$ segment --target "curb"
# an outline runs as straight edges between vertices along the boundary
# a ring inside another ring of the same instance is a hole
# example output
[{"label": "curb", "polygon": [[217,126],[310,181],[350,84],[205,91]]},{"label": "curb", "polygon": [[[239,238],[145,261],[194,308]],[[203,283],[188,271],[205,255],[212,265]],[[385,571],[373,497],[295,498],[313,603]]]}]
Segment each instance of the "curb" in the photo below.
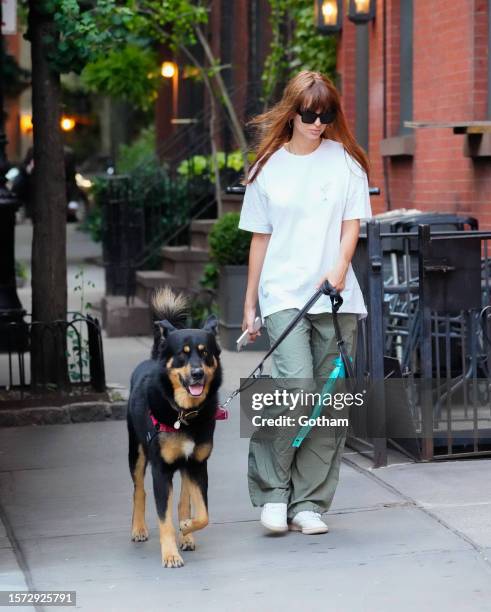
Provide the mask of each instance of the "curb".
[{"label": "curb", "polygon": [[123,420],[126,418],[127,402],[121,401],[119,402],[83,402],[70,404],[59,407],[42,407],[0,410],[0,427],[11,427],[41,425],[66,424],[81,423],[114,420]]}]

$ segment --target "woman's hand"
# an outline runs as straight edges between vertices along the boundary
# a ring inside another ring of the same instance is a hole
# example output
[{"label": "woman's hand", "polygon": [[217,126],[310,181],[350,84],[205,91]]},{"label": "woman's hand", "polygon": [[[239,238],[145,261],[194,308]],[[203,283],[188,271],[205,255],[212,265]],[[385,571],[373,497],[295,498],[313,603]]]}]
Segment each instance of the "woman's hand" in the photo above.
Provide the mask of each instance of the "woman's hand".
[{"label": "woman's hand", "polygon": [[315,287],[317,290],[321,285],[326,279],[339,293],[344,290],[345,287],[346,277],[349,265],[345,263],[340,261],[337,265],[328,271],[326,275],[322,277]]},{"label": "woman's hand", "polygon": [[257,336],[261,336],[260,330],[254,332],[254,323],[256,316],[256,307],[246,303],[244,305],[244,312],[242,326],[242,331],[248,330],[249,334],[249,341],[252,342],[256,341]]}]

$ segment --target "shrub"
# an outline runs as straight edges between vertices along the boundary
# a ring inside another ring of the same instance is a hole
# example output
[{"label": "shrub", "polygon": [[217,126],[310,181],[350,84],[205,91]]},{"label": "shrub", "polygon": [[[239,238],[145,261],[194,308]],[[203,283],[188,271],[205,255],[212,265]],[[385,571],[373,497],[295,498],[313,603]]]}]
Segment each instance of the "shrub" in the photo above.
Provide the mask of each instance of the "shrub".
[{"label": "shrub", "polygon": [[251,233],[238,228],[240,214],[236,212],[230,212],[223,215],[213,226],[209,234],[208,239],[210,250],[210,259],[217,265],[246,265],[248,261],[248,256],[251,238]]},{"label": "shrub", "polygon": [[121,144],[118,151],[116,165],[118,173],[130,173],[145,165],[149,162],[154,162],[156,159],[155,149],[156,135],[154,125],[141,130],[137,138],[130,144]]}]

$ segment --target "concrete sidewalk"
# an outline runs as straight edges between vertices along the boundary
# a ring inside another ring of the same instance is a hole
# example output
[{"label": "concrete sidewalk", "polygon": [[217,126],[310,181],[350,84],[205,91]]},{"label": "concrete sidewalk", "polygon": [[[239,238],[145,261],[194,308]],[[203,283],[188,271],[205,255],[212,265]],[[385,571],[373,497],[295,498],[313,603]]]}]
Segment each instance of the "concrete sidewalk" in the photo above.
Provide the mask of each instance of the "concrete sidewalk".
[{"label": "concrete sidewalk", "polygon": [[[127,436],[124,421],[9,429],[0,431],[0,498],[8,535],[0,539],[0,581],[5,587],[22,588],[24,582],[37,589],[76,589],[78,607],[85,610],[217,610],[235,611],[362,610],[489,610],[491,606],[491,499],[490,460],[413,464],[393,454],[390,467],[373,471],[367,461],[347,448],[333,508],[327,517],[331,532],[318,537],[291,533],[278,537],[267,536],[258,521],[259,509],[250,507],[246,478],[248,441],[239,437],[238,407],[235,402],[229,422],[218,422],[215,448],[210,461],[210,526],[196,535],[197,551],[184,553],[185,566],[181,569],[161,568],[158,532],[151,480],[147,474],[149,542],[134,544],[130,540],[132,486],[127,467]],[[150,339],[114,339],[105,343],[108,380],[125,383],[133,366],[148,355]],[[225,377],[223,398],[258,361],[259,353],[234,354],[223,350]]]},{"label": "concrete sidewalk", "polygon": [[[414,464],[394,453],[387,468],[373,470],[366,458],[346,449],[340,483],[331,512],[326,516],[331,532],[321,536],[304,536],[294,532],[276,538],[266,534],[258,521],[260,511],[250,506],[246,481],[248,441],[239,437],[238,404],[234,402],[228,422],[218,422],[214,453],[210,460],[210,526],[196,534],[197,551],[184,553],[185,567],[173,570],[161,568],[157,522],[151,480],[147,474],[147,520],[150,530],[149,542],[135,544],[130,541],[132,486],[127,466],[127,427],[122,421],[0,429],[0,520],[0,583],[3,589],[64,589],[77,591],[77,608],[90,611],[177,610],[267,611],[331,610],[340,611],[424,611],[437,610],[482,611],[491,609],[491,460]],[[104,340],[107,381],[125,386],[135,365],[150,354],[151,338],[116,338]],[[105,292],[102,269],[86,262],[99,254],[100,246],[89,244],[84,235],[69,227],[69,279],[71,307],[77,307],[78,294],[73,292],[76,271],[83,265],[96,286],[86,297],[94,303]],[[262,355],[250,351],[239,354],[223,351],[224,378],[223,399],[253,369]],[[29,260],[30,228],[18,227],[17,258]],[[25,307],[29,310],[30,289],[20,290]]]}]

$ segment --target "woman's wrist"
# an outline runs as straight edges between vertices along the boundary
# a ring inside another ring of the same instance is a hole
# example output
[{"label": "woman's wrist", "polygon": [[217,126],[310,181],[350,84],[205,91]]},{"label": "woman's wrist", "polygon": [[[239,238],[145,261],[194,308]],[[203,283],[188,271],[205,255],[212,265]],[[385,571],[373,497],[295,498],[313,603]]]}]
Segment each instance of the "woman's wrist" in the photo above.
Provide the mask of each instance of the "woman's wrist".
[{"label": "woman's wrist", "polygon": [[257,294],[255,295],[250,295],[246,294],[245,300],[244,304],[245,308],[255,308],[257,303]]},{"label": "woman's wrist", "polygon": [[347,274],[350,263],[350,262],[347,258],[341,257],[340,257],[337,262],[336,267],[341,274],[345,275]]}]

